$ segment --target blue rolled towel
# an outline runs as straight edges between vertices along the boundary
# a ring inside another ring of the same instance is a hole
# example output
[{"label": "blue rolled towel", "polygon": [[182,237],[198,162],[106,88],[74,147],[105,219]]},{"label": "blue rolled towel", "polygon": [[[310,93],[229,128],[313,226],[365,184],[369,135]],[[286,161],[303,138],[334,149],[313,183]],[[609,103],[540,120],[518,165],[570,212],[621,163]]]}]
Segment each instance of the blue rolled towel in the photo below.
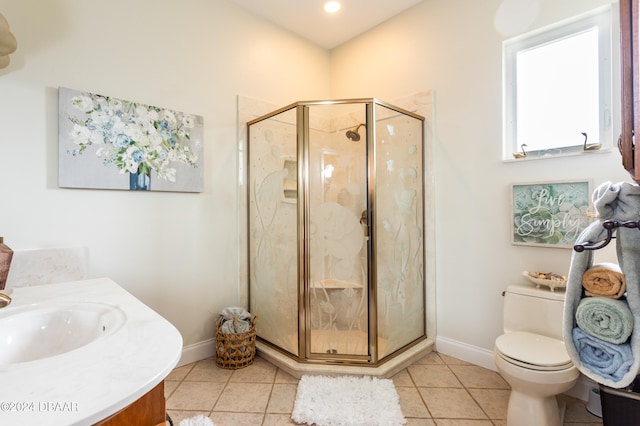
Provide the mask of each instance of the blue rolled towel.
[{"label": "blue rolled towel", "polygon": [[615,382],[619,382],[625,374],[629,372],[634,360],[630,344],[626,344],[618,345],[609,343],[593,337],[577,327],[572,330],[572,339],[579,356],[580,360],[585,368],[602,377]]},{"label": "blue rolled towel", "polygon": [[600,297],[588,297],[582,299],[578,305],[575,316],[578,327],[588,334],[592,336],[610,343],[617,344],[621,344],[626,342],[632,333],[634,319],[630,309],[626,301]]}]

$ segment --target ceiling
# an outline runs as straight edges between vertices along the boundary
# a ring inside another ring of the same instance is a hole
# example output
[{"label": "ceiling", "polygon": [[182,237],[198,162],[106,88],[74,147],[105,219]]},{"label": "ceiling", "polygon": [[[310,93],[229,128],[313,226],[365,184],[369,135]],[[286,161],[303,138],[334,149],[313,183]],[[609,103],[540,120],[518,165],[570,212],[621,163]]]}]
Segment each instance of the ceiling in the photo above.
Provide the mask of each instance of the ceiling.
[{"label": "ceiling", "polygon": [[339,0],[342,8],[332,15],[324,11],[323,6],[326,0],[230,0],[246,9],[327,49],[331,49],[361,34],[407,9],[421,2],[423,0]]}]

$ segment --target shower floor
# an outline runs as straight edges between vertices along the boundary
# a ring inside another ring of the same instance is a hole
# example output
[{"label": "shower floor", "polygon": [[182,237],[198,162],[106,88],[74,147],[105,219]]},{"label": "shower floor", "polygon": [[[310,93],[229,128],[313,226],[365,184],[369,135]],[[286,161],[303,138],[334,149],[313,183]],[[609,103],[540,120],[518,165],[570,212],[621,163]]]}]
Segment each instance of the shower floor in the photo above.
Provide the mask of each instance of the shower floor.
[{"label": "shower floor", "polygon": [[[367,355],[368,351],[368,333],[358,330],[311,330],[311,352],[315,354],[329,354],[352,355]],[[384,345],[384,342],[379,341],[379,345]]]}]

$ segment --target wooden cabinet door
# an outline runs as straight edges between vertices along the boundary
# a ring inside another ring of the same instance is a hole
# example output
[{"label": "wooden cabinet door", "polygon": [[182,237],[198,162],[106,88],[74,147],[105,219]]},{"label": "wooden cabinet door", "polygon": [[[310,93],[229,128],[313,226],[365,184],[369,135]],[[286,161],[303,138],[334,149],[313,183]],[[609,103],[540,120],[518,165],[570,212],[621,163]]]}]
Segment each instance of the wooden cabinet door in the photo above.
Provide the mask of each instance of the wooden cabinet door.
[{"label": "wooden cabinet door", "polygon": [[638,52],[639,34],[639,0],[620,0],[621,61],[622,97],[622,132],[618,144],[622,157],[623,167],[630,173],[632,180],[640,182],[640,148],[635,150],[634,135],[635,130],[640,131],[640,65]]},{"label": "wooden cabinet door", "polygon": [[94,426],[132,426],[145,425],[164,426],[166,418],[166,406],[164,394],[164,380],[154,388],[127,407],[111,416],[95,424]]}]

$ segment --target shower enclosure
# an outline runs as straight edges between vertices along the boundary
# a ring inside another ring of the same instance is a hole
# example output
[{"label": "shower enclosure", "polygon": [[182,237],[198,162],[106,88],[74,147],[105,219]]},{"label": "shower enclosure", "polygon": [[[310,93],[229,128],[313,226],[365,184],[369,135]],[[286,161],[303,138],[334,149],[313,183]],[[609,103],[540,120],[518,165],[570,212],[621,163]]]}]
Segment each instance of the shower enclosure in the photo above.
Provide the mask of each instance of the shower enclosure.
[{"label": "shower enclosure", "polygon": [[326,363],[377,366],[426,339],[424,261],[423,117],[375,99],[298,102],[248,122],[248,224],[249,310],[258,317],[257,335],[260,342],[302,363]]}]

